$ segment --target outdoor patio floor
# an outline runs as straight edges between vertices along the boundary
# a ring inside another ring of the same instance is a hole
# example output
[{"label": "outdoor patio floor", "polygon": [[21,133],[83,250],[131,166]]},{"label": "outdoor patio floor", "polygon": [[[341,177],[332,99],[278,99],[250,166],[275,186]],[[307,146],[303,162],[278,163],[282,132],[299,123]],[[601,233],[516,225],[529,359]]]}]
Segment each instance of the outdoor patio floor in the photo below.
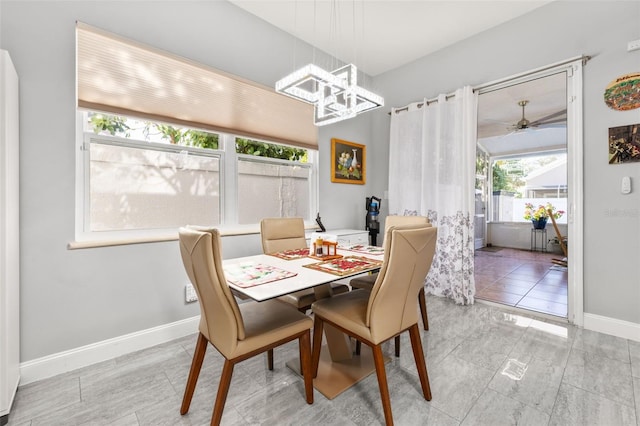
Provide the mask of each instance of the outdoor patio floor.
[{"label": "outdoor patio floor", "polygon": [[510,306],[566,318],[567,314],[567,268],[552,263],[552,259],[563,258],[559,254],[495,247],[489,247],[475,251],[475,276],[476,298]]}]

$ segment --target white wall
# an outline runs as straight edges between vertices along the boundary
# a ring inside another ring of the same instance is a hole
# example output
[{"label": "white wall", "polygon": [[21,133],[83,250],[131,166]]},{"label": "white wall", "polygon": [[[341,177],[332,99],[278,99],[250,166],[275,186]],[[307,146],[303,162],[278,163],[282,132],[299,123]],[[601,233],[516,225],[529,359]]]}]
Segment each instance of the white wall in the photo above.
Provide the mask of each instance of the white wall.
[{"label": "white wall", "polygon": [[[640,109],[622,112],[609,109],[602,100],[607,85],[618,76],[637,71],[640,66],[640,51],[627,53],[627,41],[640,39],[640,1],[555,1],[519,18],[385,74],[374,79],[389,106],[400,107],[424,97],[432,98],[441,92],[448,93],[464,85],[479,85],[584,54],[593,56],[584,69],[584,230],[584,312],[625,321],[640,326],[640,210],[640,164],[608,165],[607,138],[609,127],[640,123]],[[388,154],[389,121],[384,111],[373,111],[372,134],[379,153],[375,160],[381,168]],[[619,191],[622,176],[631,176],[637,187],[632,194],[622,195]]]},{"label": "white wall", "polygon": [[[487,242],[497,247],[505,247],[519,249],[530,250],[534,244],[537,250],[541,250],[543,244],[544,238],[542,233],[532,235],[532,228],[531,223],[497,222],[487,224]],[[555,230],[549,222],[546,227],[546,241],[556,237]],[[556,244],[547,244],[547,251],[558,254],[562,254],[560,246]],[[567,236],[567,225],[558,225],[559,231],[563,236]]]}]

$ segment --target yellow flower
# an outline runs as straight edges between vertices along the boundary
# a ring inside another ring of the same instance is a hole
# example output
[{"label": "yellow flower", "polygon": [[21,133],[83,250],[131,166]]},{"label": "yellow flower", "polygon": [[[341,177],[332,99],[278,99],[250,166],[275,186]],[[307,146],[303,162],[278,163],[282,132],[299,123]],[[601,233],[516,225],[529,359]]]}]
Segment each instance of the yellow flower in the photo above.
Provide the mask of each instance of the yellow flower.
[{"label": "yellow flower", "polygon": [[551,203],[548,203],[544,206],[540,205],[536,208],[530,203],[526,203],[523,218],[527,220],[535,220],[546,219],[549,217],[548,210],[550,210],[555,220],[563,216],[565,212],[561,210],[557,210]]}]

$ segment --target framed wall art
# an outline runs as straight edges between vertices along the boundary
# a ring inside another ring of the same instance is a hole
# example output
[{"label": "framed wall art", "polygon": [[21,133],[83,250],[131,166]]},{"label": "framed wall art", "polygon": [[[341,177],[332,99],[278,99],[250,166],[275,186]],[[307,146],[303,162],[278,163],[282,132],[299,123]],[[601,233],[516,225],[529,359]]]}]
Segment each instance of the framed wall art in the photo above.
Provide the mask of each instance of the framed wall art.
[{"label": "framed wall art", "polygon": [[335,183],[365,184],[366,178],[366,146],[355,143],[333,138],[331,142],[331,181]]},{"label": "framed wall art", "polygon": [[632,125],[609,128],[609,138],[608,142],[609,146],[609,164],[618,164],[632,162],[640,162],[640,124],[636,124]]},{"label": "framed wall art", "polygon": [[619,77],[610,83],[607,87],[604,94],[605,103],[612,109],[620,111],[625,111],[640,108],[640,73],[632,73]]}]

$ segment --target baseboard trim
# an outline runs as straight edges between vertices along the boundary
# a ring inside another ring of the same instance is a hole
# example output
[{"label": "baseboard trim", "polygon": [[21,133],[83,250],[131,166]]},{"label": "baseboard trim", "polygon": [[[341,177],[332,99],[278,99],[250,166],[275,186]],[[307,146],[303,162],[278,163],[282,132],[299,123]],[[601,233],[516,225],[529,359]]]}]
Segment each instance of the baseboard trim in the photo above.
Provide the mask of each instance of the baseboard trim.
[{"label": "baseboard trim", "polygon": [[90,365],[153,346],[197,332],[200,316],[197,316],[125,335],[29,361],[20,364],[21,386]]},{"label": "baseboard trim", "polygon": [[584,313],[584,328],[588,330],[595,331],[623,338],[635,341],[640,342],[640,324],[630,322],[588,313]]}]

